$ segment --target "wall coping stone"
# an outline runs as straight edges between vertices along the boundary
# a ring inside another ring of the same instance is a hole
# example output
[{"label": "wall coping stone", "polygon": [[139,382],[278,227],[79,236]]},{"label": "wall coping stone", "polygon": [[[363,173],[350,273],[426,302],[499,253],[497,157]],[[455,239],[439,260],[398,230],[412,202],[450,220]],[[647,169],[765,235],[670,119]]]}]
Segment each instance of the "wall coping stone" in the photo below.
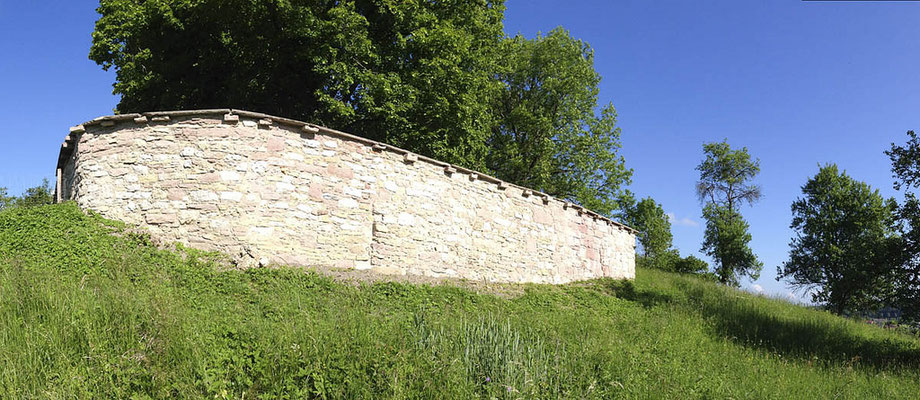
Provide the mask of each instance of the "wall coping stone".
[{"label": "wall coping stone", "polygon": [[116,123],[129,121],[136,124],[145,124],[170,122],[171,118],[213,116],[227,124],[237,124],[241,117],[256,120],[261,128],[267,128],[275,124],[297,128],[306,133],[322,133],[369,146],[373,151],[386,151],[402,155],[407,163],[413,163],[419,161],[442,167],[447,174],[461,173],[468,174],[470,180],[480,180],[496,184],[501,191],[511,187],[521,190],[523,197],[536,196],[541,197],[545,206],[552,201],[561,202],[564,208],[574,208],[579,212],[636,235],[640,231],[571,202],[556,198],[543,192],[510,183],[480,172],[424,156],[387,144],[329,128],[292,119],[244,110],[224,108],[218,109],[183,110],[119,114],[98,117],[70,128],[69,132],[61,146],[56,168],[61,169],[72,154],[75,147],[71,144],[79,140],[79,136],[85,133],[89,126],[113,127]]}]

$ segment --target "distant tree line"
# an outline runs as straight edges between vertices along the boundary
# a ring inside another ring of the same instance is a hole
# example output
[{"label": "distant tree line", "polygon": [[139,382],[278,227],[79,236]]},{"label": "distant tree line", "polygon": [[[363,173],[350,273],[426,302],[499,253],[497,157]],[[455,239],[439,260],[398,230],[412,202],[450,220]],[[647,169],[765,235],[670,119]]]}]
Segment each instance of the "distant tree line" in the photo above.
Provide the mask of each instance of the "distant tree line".
[{"label": "distant tree line", "polygon": [[19,196],[9,195],[7,187],[0,187],[0,211],[10,208],[17,207],[31,207],[49,204],[53,203],[53,192],[48,180],[44,179],[41,185],[36,186],[29,188]]}]

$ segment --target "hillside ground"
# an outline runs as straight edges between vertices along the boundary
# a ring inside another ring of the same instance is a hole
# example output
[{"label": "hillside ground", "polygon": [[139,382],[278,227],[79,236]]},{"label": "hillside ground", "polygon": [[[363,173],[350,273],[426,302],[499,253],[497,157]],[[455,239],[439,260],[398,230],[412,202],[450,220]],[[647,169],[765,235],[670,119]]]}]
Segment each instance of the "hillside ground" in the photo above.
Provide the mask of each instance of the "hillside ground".
[{"label": "hillside ground", "polygon": [[221,256],[180,248],[165,251],[121,224],[82,213],[73,203],[0,211],[0,398],[221,398],[590,398],[915,399],[920,397],[920,339],[686,276],[641,268],[634,283],[604,279],[565,285],[504,285],[497,289],[473,284],[459,285],[402,282],[341,280],[295,268],[228,269]]}]

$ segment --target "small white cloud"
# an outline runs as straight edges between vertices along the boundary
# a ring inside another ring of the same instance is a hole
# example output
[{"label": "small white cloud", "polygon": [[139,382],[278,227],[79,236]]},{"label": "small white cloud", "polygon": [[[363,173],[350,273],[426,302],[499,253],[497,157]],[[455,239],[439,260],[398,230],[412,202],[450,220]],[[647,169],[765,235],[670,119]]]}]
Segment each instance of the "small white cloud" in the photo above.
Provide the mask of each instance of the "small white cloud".
[{"label": "small white cloud", "polygon": [[764,292],[764,290],[762,286],[758,284],[755,284],[750,287],[754,290],[755,293],[759,294],[763,294]]},{"label": "small white cloud", "polygon": [[666,213],[669,222],[674,226],[679,226],[698,227],[700,223],[688,217],[677,218],[674,213]]}]

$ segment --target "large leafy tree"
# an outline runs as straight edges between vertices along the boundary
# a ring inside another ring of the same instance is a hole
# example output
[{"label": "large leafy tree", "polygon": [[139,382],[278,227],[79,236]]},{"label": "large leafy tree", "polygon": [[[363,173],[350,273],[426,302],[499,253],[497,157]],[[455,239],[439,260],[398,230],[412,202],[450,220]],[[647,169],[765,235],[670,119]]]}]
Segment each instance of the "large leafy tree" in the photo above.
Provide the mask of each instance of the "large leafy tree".
[{"label": "large leafy tree", "polygon": [[892,282],[891,267],[898,259],[899,237],[894,233],[896,202],[892,199],[885,199],[867,184],[854,179],[831,163],[825,166],[802,187],[803,196],[792,203],[793,220],[790,226],[796,233],[790,243],[789,259],[778,270],[778,279],[786,278],[792,285],[810,290],[814,301],[824,303],[832,312],[841,313],[846,310],[862,309],[876,305],[890,290]]},{"label": "large leafy tree", "polygon": [[544,36],[528,39],[518,36],[506,40],[502,47],[503,67],[497,76],[504,89],[492,104],[495,117],[490,144],[489,167],[498,177],[579,203],[605,215],[621,209],[631,196],[623,187],[630,182],[632,171],[626,167],[624,159],[617,152],[620,147],[620,129],[616,127],[616,112],[611,103],[598,107],[598,85],[601,78],[594,68],[593,52],[587,43],[574,39],[564,29],[558,28]]},{"label": "large leafy tree", "polygon": [[898,214],[903,242],[901,262],[892,270],[895,275],[893,292],[893,296],[888,300],[892,304],[900,308],[905,318],[916,321],[920,320],[920,201],[917,197],[915,190],[920,187],[920,139],[914,131],[907,131],[908,141],[903,147],[892,143],[890,150],[886,151],[892,163],[892,171],[896,180],[894,184],[895,189],[904,191],[904,201],[898,210]]},{"label": "large leafy tree", "polygon": [[631,226],[639,231],[638,240],[642,249],[644,257],[655,258],[665,254],[670,248],[672,244],[672,235],[670,222],[662,207],[655,200],[650,197],[646,197],[628,210],[626,220]]},{"label": "large leafy tree", "polygon": [[502,37],[503,0],[426,1],[422,0],[101,0],[90,57],[106,69],[115,68],[117,78],[113,92],[121,96],[118,112],[225,107],[250,109],[324,124],[472,168],[484,168],[491,123],[490,102],[499,86],[494,77],[497,53]]},{"label": "large leafy tree", "polygon": [[458,0],[434,2],[423,0],[349,0],[337,2],[310,0],[101,0],[89,58],[116,71],[115,93],[121,95],[118,112],[175,109],[237,107],[308,120],[395,145],[442,160],[495,174],[500,178],[561,197],[611,217],[633,198],[625,188],[632,174],[619,154],[619,132],[614,108],[610,104],[597,108],[599,75],[594,69],[591,47],[560,29],[534,39],[506,38],[502,32],[503,0]]},{"label": "large leafy tree", "polygon": [[761,198],[761,187],[750,182],[760,173],[760,161],[751,157],[747,149],[732,150],[727,141],[703,144],[705,158],[696,168],[700,173],[700,179],[697,183],[697,195],[704,206],[703,217],[707,221],[703,244],[701,250],[715,261],[715,270],[720,282],[725,284],[738,285],[742,276],[748,276],[755,280],[759,275],[762,265],[749,246],[750,239],[749,226],[740,213],[740,209],[743,204],[752,204]]}]

